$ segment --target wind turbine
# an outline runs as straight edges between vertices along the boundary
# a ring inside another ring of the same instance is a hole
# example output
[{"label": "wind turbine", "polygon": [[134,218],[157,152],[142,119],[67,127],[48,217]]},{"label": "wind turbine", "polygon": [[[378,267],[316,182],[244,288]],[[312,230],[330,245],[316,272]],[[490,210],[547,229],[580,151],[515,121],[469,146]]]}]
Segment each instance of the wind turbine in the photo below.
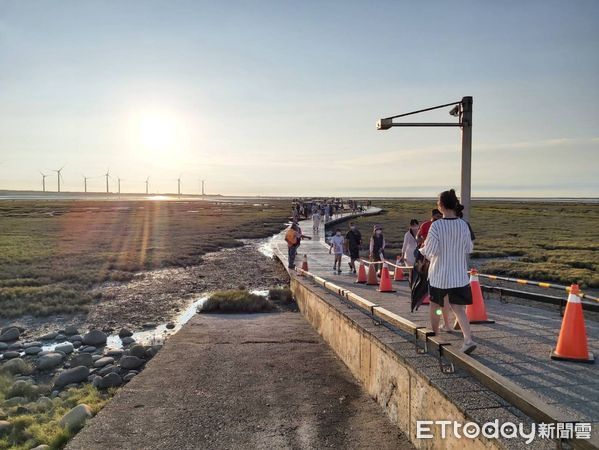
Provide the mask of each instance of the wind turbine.
[{"label": "wind turbine", "polygon": [[52,170],[57,173],[57,192],[61,193],[60,187],[60,183],[62,178],[61,171],[63,170],[64,166],[61,167],[61,168],[57,170]]},{"label": "wind turbine", "polygon": [[119,177],[117,178],[118,184],[118,193],[120,196],[121,192],[121,178]]},{"label": "wind turbine", "polygon": [[110,175],[109,173],[109,169],[107,169],[107,171],[105,175],[104,175],[106,178],[106,193],[109,194],[109,179]]},{"label": "wind turbine", "polygon": [[205,191],[204,186],[205,188],[205,181],[207,180],[201,180],[202,184],[202,196],[205,196]]},{"label": "wind turbine", "polygon": [[178,184],[178,195],[180,198],[181,194],[181,173],[178,179],[177,178]]},{"label": "wind turbine", "polygon": [[45,179],[45,178],[49,176],[45,174],[40,171],[40,175],[41,174],[43,178],[42,182],[43,180],[43,192],[46,192]]},{"label": "wind turbine", "polygon": [[148,195],[148,192],[149,188],[148,190],[149,183],[149,179],[150,177],[148,176],[145,182],[146,188],[146,195]]},{"label": "wind turbine", "polygon": [[93,177],[87,177],[84,175],[83,174],[84,182],[84,193],[87,193],[87,180]]}]

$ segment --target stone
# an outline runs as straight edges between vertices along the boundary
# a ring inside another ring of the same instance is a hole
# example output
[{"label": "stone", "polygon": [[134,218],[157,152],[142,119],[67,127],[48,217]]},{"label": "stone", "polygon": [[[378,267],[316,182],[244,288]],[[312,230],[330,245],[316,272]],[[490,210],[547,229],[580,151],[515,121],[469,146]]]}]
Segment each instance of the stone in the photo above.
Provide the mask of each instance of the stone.
[{"label": "stone", "polygon": [[129,330],[125,328],[122,328],[119,332],[119,336],[121,339],[125,337],[129,337],[133,335],[133,333]]},{"label": "stone", "polygon": [[75,348],[78,348],[82,346],[82,342],[80,341],[73,341],[72,343]]},{"label": "stone", "polygon": [[14,326],[11,326],[4,329],[3,330],[0,335],[0,342],[5,342],[16,341],[19,337],[21,334],[20,329]]},{"label": "stone", "polygon": [[103,356],[99,354],[93,354],[92,357],[92,359],[94,362],[102,358]]},{"label": "stone", "polygon": [[23,345],[22,344],[18,342],[13,342],[15,343],[10,344],[8,348],[8,350],[16,351],[20,351],[23,349]]},{"label": "stone", "polygon": [[93,364],[93,359],[91,354],[87,353],[78,353],[77,355],[73,356],[70,362],[70,363],[72,367],[83,366],[91,367]]},{"label": "stone", "polygon": [[167,329],[173,329],[175,328],[175,324],[173,322],[169,322],[166,326]]},{"label": "stone", "polygon": [[27,374],[31,373],[31,367],[27,362],[20,358],[16,358],[10,360],[6,362],[1,366],[3,370],[8,372],[14,375],[21,374]]},{"label": "stone", "polygon": [[34,347],[29,347],[25,348],[25,354],[30,355],[35,355],[41,352],[42,350],[42,348],[41,347],[33,346]]},{"label": "stone", "polygon": [[79,334],[78,328],[72,325],[68,325],[70,326],[65,327],[64,334],[68,336],[71,336]]},{"label": "stone", "polygon": [[121,338],[121,339],[123,346],[127,346],[136,342],[132,337],[123,337],[125,338]]},{"label": "stone", "polygon": [[35,447],[30,450],[50,450],[51,448],[51,447],[45,444],[41,444],[41,445]]},{"label": "stone", "polygon": [[55,351],[60,352],[62,352],[66,354],[72,353],[74,349],[74,347],[72,343],[62,343],[64,344],[60,344],[55,347]]},{"label": "stone", "polygon": [[122,385],[123,381],[121,377],[116,373],[112,372],[102,377],[100,384],[100,388],[104,389],[112,387],[116,387]]},{"label": "stone", "polygon": [[37,366],[39,369],[44,370],[52,369],[60,365],[63,361],[63,357],[60,353],[56,353],[52,352],[39,357],[38,356]]},{"label": "stone", "polygon": [[82,366],[78,366],[64,371],[59,374],[56,378],[54,382],[54,387],[59,388],[63,387],[69,384],[79,383],[87,379],[89,375],[89,368]]},{"label": "stone", "polygon": [[76,334],[68,337],[68,341],[72,342],[81,341],[79,342],[83,341],[83,337],[81,335],[77,334]]},{"label": "stone", "polygon": [[129,353],[131,356],[135,356],[139,358],[143,358],[145,354],[146,350],[146,349],[143,345],[137,344],[133,344],[129,349]]},{"label": "stone", "polygon": [[42,347],[43,345],[43,343],[39,341],[33,341],[31,342],[27,342],[23,344],[23,348],[28,349],[26,348],[33,347]]},{"label": "stone", "polygon": [[11,430],[11,426],[10,422],[4,420],[0,420],[0,437],[4,436],[5,434],[9,434]]},{"label": "stone", "polygon": [[83,344],[91,346],[101,346],[106,344],[107,339],[107,335],[103,332],[99,330],[91,330],[83,336]]},{"label": "stone", "polygon": [[93,365],[98,368],[103,367],[109,364],[113,364],[115,360],[111,357],[107,356],[106,357],[102,357],[96,360]]},{"label": "stone", "polygon": [[94,346],[87,346],[80,348],[79,352],[91,353],[95,352],[97,348]]},{"label": "stone", "polygon": [[145,362],[145,361],[135,356],[123,356],[119,362],[119,364],[122,368],[127,369],[136,369],[142,366]]},{"label": "stone", "polygon": [[8,415],[4,410],[0,409],[0,420],[4,420],[8,418]]},{"label": "stone", "polygon": [[52,332],[45,334],[38,339],[45,341],[54,340],[58,334],[57,332]]},{"label": "stone", "polygon": [[66,336],[63,334],[58,333],[54,340],[58,342],[63,342],[67,340]]},{"label": "stone", "polygon": [[94,375],[92,382],[92,385],[97,388],[99,389],[101,385],[102,380],[102,376]]},{"label": "stone", "polygon": [[6,361],[8,359],[19,358],[20,356],[20,352],[14,351],[6,351],[5,353],[4,351],[3,357]]},{"label": "stone", "polygon": [[17,328],[22,335],[25,331],[25,328],[21,326],[15,325],[9,325],[0,329],[0,334],[4,333],[7,330],[11,328]]},{"label": "stone", "polygon": [[121,357],[123,355],[124,351],[121,349],[111,349],[106,352],[106,356],[110,356],[115,358],[117,359]]},{"label": "stone", "polygon": [[7,349],[9,345],[4,342],[0,342],[0,351],[3,351]]},{"label": "stone", "polygon": [[36,403],[38,410],[43,411],[47,411],[53,408],[54,405],[51,399],[45,396],[41,396],[37,401]]},{"label": "stone", "polygon": [[150,322],[148,323],[144,323],[142,326],[142,328],[147,329],[156,328],[157,324],[155,323]]},{"label": "stone", "polygon": [[118,369],[117,367],[111,364],[110,364],[103,367],[99,370],[97,371],[97,375],[101,376],[102,377]]},{"label": "stone", "polygon": [[124,382],[128,382],[132,380],[136,375],[136,373],[128,373],[123,378],[123,380]]},{"label": "stone", "polygon": [[70,431],[76,431],[80,429],[85,423],[87,419],[92,417],[92,409],[88,405],[84,404],[80,404],[73,408],[62,417],[60,421],[61,426],[65,428]]}]

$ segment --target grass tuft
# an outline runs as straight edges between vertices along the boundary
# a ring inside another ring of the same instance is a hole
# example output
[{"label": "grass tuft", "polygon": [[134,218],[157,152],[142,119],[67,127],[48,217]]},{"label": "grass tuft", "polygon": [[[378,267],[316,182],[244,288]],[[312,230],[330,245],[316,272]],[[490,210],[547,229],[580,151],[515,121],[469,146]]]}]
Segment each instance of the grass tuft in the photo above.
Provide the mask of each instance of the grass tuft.
[{"label": "grass tuft", "polygon": [[203,313],[248,313],[269,312],[276,308],[266,297],[250,293],[246,290],[228,290],[226,291],[220,291],[212,294],[202,306],[198,312]]}]

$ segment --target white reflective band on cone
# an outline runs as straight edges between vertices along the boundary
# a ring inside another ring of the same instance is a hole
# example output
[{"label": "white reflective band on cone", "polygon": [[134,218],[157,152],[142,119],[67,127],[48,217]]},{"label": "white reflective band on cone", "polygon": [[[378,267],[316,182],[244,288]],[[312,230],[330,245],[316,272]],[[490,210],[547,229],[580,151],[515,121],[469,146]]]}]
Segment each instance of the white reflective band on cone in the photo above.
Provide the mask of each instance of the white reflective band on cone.
[{"label": "white reflective band on cone", "polygon": [[568,302],[571,303],[581,303],[581,300],[579,296],[571,293],[570,295],[569,293]]}]

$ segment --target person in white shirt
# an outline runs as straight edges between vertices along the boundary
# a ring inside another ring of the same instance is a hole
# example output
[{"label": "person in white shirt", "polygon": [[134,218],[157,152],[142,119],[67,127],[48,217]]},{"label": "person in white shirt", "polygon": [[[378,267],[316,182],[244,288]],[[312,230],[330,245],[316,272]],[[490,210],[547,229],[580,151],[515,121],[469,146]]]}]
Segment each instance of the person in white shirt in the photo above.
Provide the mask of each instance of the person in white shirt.
[{"label": "person in white shirt", "polygon": [[341,273],[341,262],[344,248],[345,240],[342,234],[340,229],[337,229],[335,235],[330,239],[330,243],[329,254],[334,250],[335,259],[334,261],[333,272],[339,274]]},{"label": "person in white shirt", "polygon": [[316,209],[312,216],[313,222],[313,231],[316,236],[319,232],[319,228],[321,219],[321,217],[319,213]]},{"label": "person in white shirt", "polygon": [[[413,266],[415,261],[414,251],[418,248],[417,235],[419,227],[419,223],[417,219],[411,219],[410,223],[410,227],[404,236],[400,259],[400,264],[404,264],[408,266]],[[412,274],[413,269],[409,269],[409,277],[410,287],[412,284]]]},{"label": "person in white shirt", "polygon": [[430,289],[430,299],[432,303],[430,309],[430,318],[433,331],[437,334],[439,330],[439,317],[438,310],[433,304],[443,307],[447,299],[455,314],[464,336],[464,342],[461,350],[467,354],[471,353],[477,346],[472,339],[470,325],[465,310],[467,305],[472,303],[472,297],[469,282],[467,262],[468,255],[473,251],[473,244],[469,227],[467,223],[456,215],[456,211],[459,207],[459,201],[453,189],[440,193],[438,201],[438,207],[443,214],[443,218],[432,223],[426,239],[420,251],[430,262],[428,274]]}]

